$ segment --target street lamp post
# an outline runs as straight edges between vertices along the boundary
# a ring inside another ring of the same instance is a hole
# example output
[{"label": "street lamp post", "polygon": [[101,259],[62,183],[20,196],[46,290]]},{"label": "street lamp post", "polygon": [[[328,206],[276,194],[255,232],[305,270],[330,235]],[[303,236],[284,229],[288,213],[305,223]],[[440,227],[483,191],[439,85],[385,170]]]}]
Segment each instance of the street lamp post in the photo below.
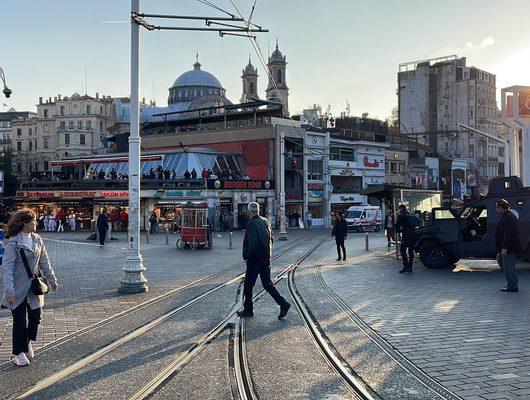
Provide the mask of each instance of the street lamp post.
[{"label": "street lamp post", "polygon": [[278,238],[280,240],[288,240],[285,223],[286,222],[285,207],[285,139],[283,129],[280,133],[280,172],[279,176],[280,180],[280,208],[279,212],[280,224],[280,230]]},{"label": "street lamp post", "polygon": [[[140,249],[140,148],[141,140],[140,136],[139,99],[139,60],[140,38],[139,33],[140,27],[138,23],[131,19],[131,84],[130,117],[129,156],[129,198],[128,253],[126,260],[126,264],[122,269],[124,274],[120,281],[119,291],[125,293],[139,293],[148,291],[147,280],[143,274],[145,270]],[[131,13],[139,13],[139,0],[131,0]]]},{"label": "street lamp post", "polygon": [[12,90],[7,87],[6,82],[5,76],[4,72],[2,68],[0,68],[0,80],[2,81],[3,85],[3,92],[6,98],[9,98],[11,95],[12,94]]}]

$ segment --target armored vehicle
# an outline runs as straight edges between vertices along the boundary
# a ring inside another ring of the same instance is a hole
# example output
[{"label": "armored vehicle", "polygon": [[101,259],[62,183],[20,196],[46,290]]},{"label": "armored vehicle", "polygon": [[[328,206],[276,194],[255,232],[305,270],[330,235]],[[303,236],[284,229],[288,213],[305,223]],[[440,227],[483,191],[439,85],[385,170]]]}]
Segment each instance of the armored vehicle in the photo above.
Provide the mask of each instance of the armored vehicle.
[{"label": "armored vehicle", "polygon": [[465,202],[462,208],[458,210],[447,208],[433,208],[427,225],[416,230],[416,240],[415,251],[419,253],[421,261],[427,268],[440,268],[452,265],[462,258],[496,259],[495,245],[495,232],[500,216],[496,211],[496,202],[503,197],[510,203],[511,210],[519,220],[519,233],[521,249],[520,257],[528,260],[530,256],[530,187],[523,187],[520,177],[512,176],[510,177],[500,177],[492,179],[489,185],[488,195]]}]

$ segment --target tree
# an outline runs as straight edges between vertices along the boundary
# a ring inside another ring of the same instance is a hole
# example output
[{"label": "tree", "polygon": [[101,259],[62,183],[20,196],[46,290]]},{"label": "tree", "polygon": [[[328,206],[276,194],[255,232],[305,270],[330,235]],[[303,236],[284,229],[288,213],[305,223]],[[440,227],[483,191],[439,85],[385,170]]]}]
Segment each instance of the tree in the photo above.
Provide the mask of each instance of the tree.
[{"label": "tree", "polygon": [[398,124],[399,124],[398,117],[398,107],[396,106],[392,108],[390,117],[386,119],[386,121],[388,125],[388,133],[392,135],[396,135],[399,133],[399,129]]},{"label": "tree", "polygon": [[14,196],[16,191],[17,183],[16,178],[13,173],[13,152],[11,148],[9,148],[0,152],[0,168],[4,173],[4,196]]}]

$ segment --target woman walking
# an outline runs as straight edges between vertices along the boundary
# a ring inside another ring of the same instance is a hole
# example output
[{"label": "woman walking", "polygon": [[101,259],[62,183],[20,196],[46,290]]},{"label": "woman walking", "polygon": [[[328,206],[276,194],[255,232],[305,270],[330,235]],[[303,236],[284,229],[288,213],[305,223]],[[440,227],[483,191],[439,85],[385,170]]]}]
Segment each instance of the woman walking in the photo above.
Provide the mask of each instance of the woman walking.
[{"label": "woman walking", "polygon": [[20,210],[13,214],[7,225],[5,251],[2,263],[3,273],[4,293],[1,304],[3,308],[10,308],[13,318],[13,363],[20,366],[28,365],[34,356],[31,342],[36,340],[38,328],[41,319],[44,296],[34,294],[32,287],[32,280],[35,275],[42,274],[47,279],[49,287],[52,291],[56,291],[58,287],[57,281],[49,260],[44,244],[40,236],[35,233],[36,227],[36,216],[31,210]]}]

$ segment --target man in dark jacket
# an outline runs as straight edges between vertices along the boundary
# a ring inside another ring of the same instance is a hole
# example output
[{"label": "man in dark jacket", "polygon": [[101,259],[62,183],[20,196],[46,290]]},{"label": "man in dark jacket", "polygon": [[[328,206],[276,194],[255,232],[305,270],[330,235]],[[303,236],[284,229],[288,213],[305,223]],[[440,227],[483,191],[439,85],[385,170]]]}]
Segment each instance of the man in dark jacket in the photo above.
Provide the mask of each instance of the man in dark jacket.
[{"label": "man in dark jacket", "polygon": [[519,241],[518,220],[515,216],[509,209],[509,204],[506,200],[502,199],[496,203],[496,210],[501,216],[496,228],[495,240],[497,256],[497,261],[500,267],[504,272],[506,279],[508,285],[500,291],[507,292],[518,292],[518,282],[515,263],[517,254],[519,250]]},{"label": "man in dark jacket", "polygon": [[105,245],[105,240],[107,233],[108,229],[108,225],[109,217],[108,219],[107,209],[103,209],[101,214],[98,216],[97,223],[97,229],[98,229],[100,245],[101,247]]},{"label": "man in dark jacket", "polygon": [[270,275],[270,263],[272,252],[273,238],[271,224],[266,218],[259,216],[259,204],[255,202],[251,202],[248,206],[248,212],[251,219],[247,225],[243,245],[243,258],[246,262],[247,266],[244,283],[244,308],[236,313],[242,317],[249,317],[253,316],[253,310],[252,291],[259,274],[263,287],[273,298],[280,307],[280,313],[277,319],[282,319],[287,313],[291,305],[280,294],[273,284]]},{"label": "man in dark jacket", "polygon": [[[335,223],[333,227],[332,234],[335,238],[338,256],[337,261],[346,260],[346,251],[344,242],[347,236],[348,231],[348,227],[347,222],[344,217],[344,214],[340,213],[337,216]],[[342,258],[341,255],[341,248],[342,250]]]},{"label": "man in dark jacket", "polygon": [[415,235],[415,229],[417,225],[412,222],[418,218],[408,212],[406,206],[402,204],[398,208],[398,215],[395,227],[396,233],[401,233],[402,237],[401,246],[400,250],[403,262],[403,267],[398,273],[412,273],[412,268],[414,257]]}]

